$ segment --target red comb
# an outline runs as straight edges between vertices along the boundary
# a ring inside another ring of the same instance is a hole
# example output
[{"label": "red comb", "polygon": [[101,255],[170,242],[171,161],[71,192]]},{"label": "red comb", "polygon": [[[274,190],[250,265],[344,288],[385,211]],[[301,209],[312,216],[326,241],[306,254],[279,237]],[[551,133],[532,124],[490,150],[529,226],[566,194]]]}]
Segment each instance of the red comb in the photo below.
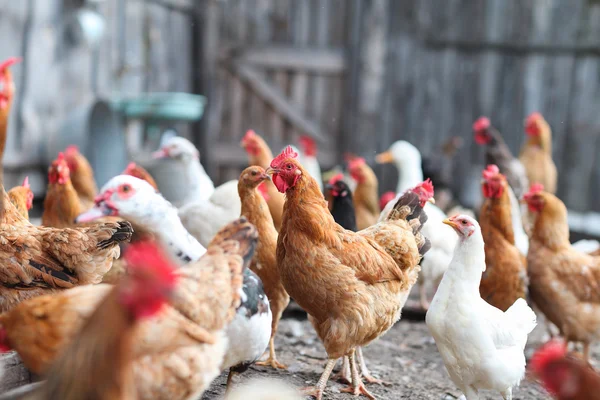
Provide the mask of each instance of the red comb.
[{"label": "red comb", "polygon": [[567,347],[566,343],[560,340],[551,340],[539,348],[532,357],[529,363],[531,369],[534,373],[538,374],[551,362],[564,358],[567,353]]},{"label": "red comb", "polygon": [[125,174],[129,174],[134,170],[138,167],[137,166],[135,162],[130,162],[127,166],[125,170],[124,171]]},{"label": "red comb", "polygon": [[242,140],[244,141],[249,140],[257,136],[256,132],[253,130],[248,130],[244,136]]},{"label": "red comb", "polygon": [[344,154],[344,160],[348,163],[349,163],[353,160],[359,157],[355,155],[355,154],[347,152],[345,153]]},{"label": "red comb", "polygon": [[22,184],[22,186],[26,188],[30,188],[30,186],[28,176],[26,176]]},{"label": "red comb", "polygon": [[11,57],[1,63],[0,64],[0,71],[2,71],[11,66],[22,61],[22,59],[18,57]]},{"label": "red comb", "polygon": [[274,158],[270,164],[270,168],[275,168],[282,163],[282,161],[288,158],[294,158],[294,159],[298,157],[298,153],[293,150],[291,146],[288,145],[278,156]]},{"label": "red comb", "polygon": [[348,164],[348,168],[351,170],[360,166],[366,164],[366,162],[364,158],[360,157],[354,157],[353,159],[349,160]]},{"label": "red comb", "polygon": [[312,137],[311,137],[307,135],[302,135],[301,137],[300,135],[299,142],[302,144],[308,146],[312,146],[316,145],[316,144]]},{"label": "red comb", "polygon": [[474,132],[478,132],[482,130],[485,130],[489,128],[491,124],[489,118],[482,116],[474,122],[472,127]]},{"label": "red comb", "polygon": [[63,152],[59,152],[59,153],[56,160],[59,161],[64,161],[65,157],[64,153]]},{"label": "red comb", "polygon": [[499,173],[499,169],[496,165],[492,164],[487,166],[487,167],[482,173],[483,178],[487,180],[492,178],[498,175]]},{"label": "red comb", "polygon": [[426,191],[431,193],[431,196],[433,196],[434,190],[434,186],[430,178],[427,178],[427,179],[418,185],[416,186],[419,187],[420,187]]},{"label": "red comb", "polygon": [[526,122],[527,125],[531,124],[539,120],[542,120],[543,118],[542,114],[538,112],[533,112],[527,117]]},{"label": "red comb", "polygon": [[303,148],[303,152],[308,156],[313,156],[313,157],[317,155],[317,147],[315,142],[312,137],[311,137],[307,135],[302,135],[299,139],[300,144]]},{"label": "red comb", "polygon": [[65,149],[65,153],[67,153],[67,155],[74,154],[79,152],[79,147],[76,145],[70,145]]},{"label": "red comb", "polygon": [[172,261],[168,257],[161,247],[156,243],[149,241],[141,241],[129,245],[124,256],[127,265],[128,273],[133,274],[136,272],[151,271],[157,275],[160,279],[168,284],[175,285],[177,277],[174,273],[175,268]]},{"label": "red comb", "polygon": [[396,193],[392,191],[388,191],[383,194],[380,199],[380,209],[384,209],[386,205],[396,197]]},{"label": "red comb", "polygon": [[535,183],[530,186],[530,189],[528,193],[529,195],[533,195],[541,192],[544,191],[544,187],[543,185],[539,183]]},{"label": "red comb", "polygon": [[339,173],[330,178],[331,179],[327,182],[331,185],[335,184],[335,183],[344,179],[344,175],[343,173]]}]

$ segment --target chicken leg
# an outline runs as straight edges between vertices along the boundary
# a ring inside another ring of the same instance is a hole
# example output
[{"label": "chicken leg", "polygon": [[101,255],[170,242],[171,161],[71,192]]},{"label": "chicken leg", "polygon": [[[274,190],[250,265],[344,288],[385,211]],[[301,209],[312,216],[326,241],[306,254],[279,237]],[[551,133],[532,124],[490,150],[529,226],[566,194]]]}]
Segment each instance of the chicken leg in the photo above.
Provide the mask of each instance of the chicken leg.
[{"label": "chicken leg", "polygon": [[349,359],[352,376],[352,384],[348,387],[341,390],[341,392],[347,393],[351,393],[356,396],[363,395],[372,400],[376,399],[366,388],[362,381],[356,364],[355,355],[355,350],[353,349],[349,355]]},{"label": "chicken leg", "polygon": [[343,356],[345,357],[342,357],[342,365],[340,371],[331,378],[334,380],[339,381],[343,383],[347,383],[347,384],[351,383],[351,373],[350,368],[349,361],[347,356]]},{"label": "chicken leg", "polygon": [[274,334],[272,334],[269,343],[269,355],[267,359],[263,361],[256,362],[255,364],[258,366],[270,366],[275,369],[287,369],[287,366],[277,361],[274,342]]},{"label": "chicken leg", "polygon": [[366,361],[363,355],[363,352],[361,347],[356,348],[356,357],[358,361],[360,369],[360,372],[363,378],[369,383],[374,384],[378,384],[382,385],[387,383],[382,380],[376,378],[371,375],[369,370],[366,364]]},{"label": "chicken leg", "polygon": [[303,388],[302,391],[303,395],[316,397],[316,400],[322,400],[323,393],[326,386],[328,380],[337,361],[337,359],[329,359],[321,376],[316,386]]}]

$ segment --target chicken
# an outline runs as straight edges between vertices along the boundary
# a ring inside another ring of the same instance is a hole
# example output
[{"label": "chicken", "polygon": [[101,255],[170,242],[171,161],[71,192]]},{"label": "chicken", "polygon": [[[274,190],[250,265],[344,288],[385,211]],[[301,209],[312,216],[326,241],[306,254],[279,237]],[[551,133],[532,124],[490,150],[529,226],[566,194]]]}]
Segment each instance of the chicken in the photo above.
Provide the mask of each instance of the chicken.
[{"label": "chicken", "polygon": [[190,141],[183,137],[173,136],[162,141],[160,149],[153,154],[154,159],[170,159],[183,165],[183,173],[186,179],[186,196],[175,206],[179,207],[190,203],[209,200],[215,190],[215,186],[201,164],[199,152],[196,148]]},{"label": "chicken", "polygon": [[475,142],[480,145],[485,146],[485,161],[486,165],[497,165],[500,171],[504,176],[518,198],[528,191],[529,185],[526,171],[523,165],[518,159],[514,157],[508,146],[506,144],[500,132],[492,126],[490,120],[486,117],[481,117],[473,123],[473,127]]},{"label": "chicken", "polygon": [[[431,249],[421,262],[421,272],[419,276],[419,294],[421,307],[426,311],[429,306],[427,291],[429,286],[437,287],[451,260],[456,239],[456,235],[441,222],[448,216],[440,209],[433,204],[426,204],[425,211],[428,216],[428,222],[423,228],[423,233],[431,242]],[[424,180],[421,166],[421,155],[417,148],[405,141],[396,141],[388,151],[380,154],[376,157],[377,163],[387,163],[394,162],[399,170],[399,178],[397,189],[396,201],[408,188],[413,187]],[[394,201],[388,203],[381,213],[379,221],[385,219],[396,202]]]},{"label": "chicken", "polygon": [[499,167],[490,164],[483,172],[482,191],[485,199],[480,212],[480,225],[485,245],[485,263],[487,267],[481,279],[480,294],[485,301],[502,311],[506,311],[519,298],[526,299],[528,281],[527,280],[526,259],[515,246],[515,241],[512,227],[511,212],[511,204],[508,192],[510,188],[506,178],[499,171]]},{"label": "chicken", "polygon": [[[201,259],[175,271],[178,282],[170,303],[154,318],[141,324],[135,335],[132,351],[135,358],[133,369],[139,400],[193,399],[199,398],[210,383],[219,373],[226,355],[228,340],[225,333],[237,310],[245,310],[242,304],[243,275],[253,256],[257,238],[256,229],[245,220],[241,219],[222,229]],[[13,311],[0,315],[2,346],[14,348],[18,352],[26,366],[33,371],[44,374],[50,367],[52,361],[66,347],[100,302],[112,290],[110,285],[103,284],[68,290],[54,296],[43,296],[23,303]],[[53,340],[38,340],[41,336]],[[171,262],[162,257],[165,264]]]},{"label": "chicken", "polygon": [[131,161],[121,175],[130,175],[140,179],[144,180],[150,184],[156,191],[159,191],[158,187],[155,181],[149,172],[145,169],[139,165]]},{"label": "chicken", "polygon": [[[240,143],[247,153],[249,158],[249,166],[259,166],[265,169],[269,167],[269,164],[273,157],[271,150],[264,140],[252,130],[248,130]],[[268,198],[267,202],[276,230],[279,232],[282,219],[283,207],[285,200],[284,195],[278,191],[271,181],[267,181],[263,184],[265,185]]]},{"label": "chicken", "polygon": [[66,229],[34,226],[22,217],[8,199],[8,195],[4,192],[6,213],[13,215],[17,223],[0,225],[0,263],[3,267],[0,271],[0,311],[6,311],[25,299],[80,285],[99,283],[111,267],[113,262],[120,254],[119,244],[130,240],[132,233],[132,226],[126,222],[116,222],[100,223],[92,227]]},{"label": "chicken", "polygon": [[309,174],[315,179],[319,186],[321,191],[323,192],[323,180],[320,166],[317,158],[317,154],[318,148],[313,138],[307,135],[304,135],[299,137],[299,143],[301,150],[299,153],[299,158],[302,164],[306,169]]},{"label": "chicken", "polygon": [[[151,187],[147,182],[128,175],[121,175],[111,179],[101,190],[94,208],[79,216],[77,220],[88,221],[108,215],[119,216],[130,220],[155,234],[156,239],[168,250],[171,257],[180,265],[186,265],[199,259],[207,250],[188,233],[180,221],[175,208]],[[258,276],[248,269],[244,271],[243,288],[244,300],[238,309],[234,319],[227,329],[230,344],[223,362],[223,368],[231,368],[230,381],[237,373],[242,372],[262,355],[268,344],[271,334],[272,317],[268,298],[265,293],[262,282]],[[211,242],[219,242],[219,232]]]},{"label": "chicken", "polygon": [[216,188],[209,199],[192,202],[184,205],[178,210],[178,214],[181,221],[190,234],[198,240],[202,245],[206,246],[218,231],[222,227],[236,219],[239,215],[241,210],[241,203],[238,193],[233,193],[233,189],[237,188],[238,182],[235,180],[231,180]]},{"label": "chicken", "polygon": [[486,269],[484,243],[480,227],[473,218],[461,214],[443,221],[454,229],[459,237],[452,261],[436,293],[426,316],[426,323],[432,335],[452,381],[458,386],[468,400],[477,400],[479,390],[485,389],[499,391],[505,400],[512,400],[512,388],[518,385],[524,376],[526,363],[524,351],[528,335],[536,325],[536,316],[524,299],[518,299],[504,312],[489,304],[480,297],[479,288],[482,274]]},{"label": "chicken", "polygon": [[73,187],[76,191],[83,210],[87,210],[93,206],[95,197],[98,191],[98,188],[94,176],[93,170],[88,160],[79,150],[77,146],[71,145],[66,148],[64,152],[66,162],[70,171],[70,175]]},{"label": "chicken", "polygon": [[74,226],[76,217],[84,211],[82,204],[79,199],[70,177],[70,171],[63,153],[59,153],[57,159],[53,161],[48,170],[48,186],[44,204],[44,211],[42,217],[42,225],[49,227],[62,228],[70,227]]},{"label": "chicken", "polygon": [[378,197],[378,181],[372,169],[365,162],[364,158],[357,157],[353,157],[349,160],[348,169],[351,176],[357,183],[357,185],[353,195],[353,199],[355,208],[357,226],[359,230],[365,229],[377,223],[380,212]]},{"label": "chicken", "polygon": [[129,274],[122,282],[108,292],[72,339],[49,368],[45,383],[33,394],[25,398],[30,399],[73,399],[124,400],[137,398],[136,391],[136,382],[133,374],[132,363],[135,358],[133,351],[136,331],[141,321],[159,314],[176,287],[177,279],[172,266],[166,262],[156,245],[138,245],[131,246],[126,254],[129,266]]},{"label": "chicken", "polygon": [[598,400],[600,397],[600,375],[584,361],[574,356],[567,353],[567,348],[566,344],[560,341],[555,340],[545,344],[536,351],[530,361],[530,370],[534,376],[538,379],[546,390],[557,400]]},{"label": "chicken", "polygon": [[277,361],[274,342],[278,324],[283,312],[289,303],[289,297],[281,282],[277,265],[276,254],[277,234],[265,200],[257,188],[270,178],[260,166],[252,166],[247,168],[241,173],[238,185],[239,194],[242,204],[241,215],[247,218],[258,229],[259,239],[255,258],[249,268],[259,276],[263,284],[265,292],[270,302],[271,311],[273,316],[271,328],[271,335],[269,343],[269,356],[267,360],[257,364],[278,368],[287,369],[287,367]]},{"label": "chicken", "polygon": [[418,275],[418,264],[422,255],[429,247],[427,240],[418,232],[426,218],[421,208],[433,194],[420,186],[409,192],[399,200],[388,219],[368,229],[355,233],[344,229],[335,223],[317,183],[296,160],[297,154],[288,147],[272,161],[267,172],[273,175],[273,181],[279,191],[286,194],[282,225],[277,244],[277,262],[283,284],[289,294],[309,315],[309,319],[325,347],[329,359],[317,386],[306,392],[321,399],[329,376],[338,358],[349,355],[352,374],[352,387],[347,390],[356,395],[364,394],[372,398],[359,377],[354,355],[356,347],[365,346],[383,334],[399,319],[401,310]]},{"label": "chicken", "polygon": [[226,398],[226,400],[303,400],[302,396],[293,388],[284,382],[282,381],[271,379],[255,379],[240,386],[232,391]]},{"label": "chicken", "polygon": [[22,186],[17,186],[8,191],[8,196],[11,202],[18,212],[24,219],[29,220],[29,210],[33,207],[33,203],[34,195],[30,187],[28,177],[26,177],[23,182]]},{"label": "chicken", "polygon": [[[2,161],[6,143],[8,127],[8,119],[12,105],[15,87],[9,67],[21,61],[21,59],[16,57],[12,57],[0,63],[0,161]],[[0,196],[0,216],[4,222],[4,214],[5,210],[4,203],[4,197]],[[0,186],[3,186],[3,177],[2,162],[0,164]]]},{"label": "chicken", "polygon": [[522,255],[526,256],[529,248],[529,239],[523,225],[524,224],[522,212],[518,199],[527,191],[529,187],[527,175],[524,167],[518,159],[514,158],[510,150],[503,140],[502,136],[491,124],[488,118],[481,117],[473,123],[473,129],[476,143],[486,146],[485,161],[487,165],[497,165],[501,173],[505,176],[512,190],[508,190],[511,204],[511,216],[516,245]]},{"label": "chicken", "polygon": [[[326,192],[330,195],[331,199],[330,211],[336,223],[345,229],[355,232],[357,231],[356,218],[352,196],[349,186],[343,180],[343,174],[338,174],[330,179],[326,187]],[[384,383],[384,382],[372,376],[368,368],[360,347],[356,351],[357,359],[362,377],[369,383]],[[348,357],[344,356],[342,366],[340,371],[334,378],[349,383],[351,382],[351,374]]]},{"label": "chicken", "polygon": [[528,116],[525,122],[525,130],[527,137],[526,143],[522,147],[519,159],[525,168],[530,185],[537,183],[542,184],[547,192],[552,194],[556,193],[557,183],[557,170],[552,158],[552,133],[549,125],[540,113],[534,112]]},{"label": "chicken", "polygon": [[534,219],[534,224],[530,240],[530,249],[527,257],[530,298],[548,320],[555,324],[566,341],[583,342],[585,359],[589,361],[589,347],[591,342],[597,339],[600,331],[600,258],[575,250],[569,242],[569,228],[567,220],[567,210],[564,204],[553,194],[544,191],[543,186],[534,183],[524,199]]}]

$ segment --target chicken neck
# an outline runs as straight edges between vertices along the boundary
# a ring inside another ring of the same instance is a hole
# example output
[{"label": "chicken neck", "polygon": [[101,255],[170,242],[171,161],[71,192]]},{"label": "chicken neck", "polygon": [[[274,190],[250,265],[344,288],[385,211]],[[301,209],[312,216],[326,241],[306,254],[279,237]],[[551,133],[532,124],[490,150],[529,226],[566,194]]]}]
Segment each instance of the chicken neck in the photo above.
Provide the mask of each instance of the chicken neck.
[{"label": "chicken neck", "polygon": [[482,230],[491,225],[501,233],[502,235],[509,243],[514,245],[515,241],[513,230],[511,214],[511,204],[507,190],[508,186],[507,184],[500,198],[491,198],[485,199],[480,215],[480,223]]},{"label": "chicken neck", "polygon": [[[472,295],[479,296],[479,288],[482,274],[486,268],[485,260],[484,241],[480,232],[476,232],[467,238],[459,237],[455,250],[453,258],[434,297],[434,303],[436,298],[452,297],[468,299]],[[452,296],[456,294],[461,294],[458,296]]]},{"label": "chicken neck", "polygon": [[552,250],[556,251],[561,249],[570,247],[569,232],[566,207],[557,199],[554,196],[546,195],[546,203],[543,210],[538,214],[534,226],[531,241],[537,242],[543,246]]},{"label": "chicken neck", "polygon": [[421,157],[417,154],[409,154],[407,153],[405,158],[400,162],[396,164],[399,173],[399,177],[396,192],[399,193],[404,193],[408,189],[417,185],[423,181],[423,174],[421,164]]},{"label": "chicken neck", "polygon": [[181,205],[196,201],[208,200],[214,192],[215,188],[213,183],[200,162],[197,158],[191,158],[183,162],[184,168],[184,175],[188,184],[187,194],[181,202]]},{"label": "chicken neck", "polygon": [[490,143],[486,146],[486,165],[493,164],[501,166],[507,166],[510,161],[514,158],[512,153],[509,148],[504,141],[500,132],[495,129],[490,129],[491,139]]}]

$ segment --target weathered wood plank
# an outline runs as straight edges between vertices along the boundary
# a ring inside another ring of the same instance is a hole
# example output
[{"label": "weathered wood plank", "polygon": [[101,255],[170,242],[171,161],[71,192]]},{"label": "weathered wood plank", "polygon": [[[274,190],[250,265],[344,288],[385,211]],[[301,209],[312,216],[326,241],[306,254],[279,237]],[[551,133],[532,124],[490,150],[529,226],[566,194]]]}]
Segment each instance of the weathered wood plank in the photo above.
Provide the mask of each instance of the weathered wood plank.
[{"label": "weathered wood plank", "polygon": [[[295,0],[292,4],[292,14],[293,18],[292,35],[293,42],[296,46],[301,47],[307,46],[311,29],[310,10],[310,4],[308,0]],[[300,71],[294,74],[291,83],[291,99],[296,105],[298,112],[303,113],[306,108],[307,94],[309,78],[306,73]],[[300,135],[306,133],[299,129],[294,129],[293,133]],[[320,140],[325,139],[321,135]],[[287,139],[292,139],[288,137]]]}]

